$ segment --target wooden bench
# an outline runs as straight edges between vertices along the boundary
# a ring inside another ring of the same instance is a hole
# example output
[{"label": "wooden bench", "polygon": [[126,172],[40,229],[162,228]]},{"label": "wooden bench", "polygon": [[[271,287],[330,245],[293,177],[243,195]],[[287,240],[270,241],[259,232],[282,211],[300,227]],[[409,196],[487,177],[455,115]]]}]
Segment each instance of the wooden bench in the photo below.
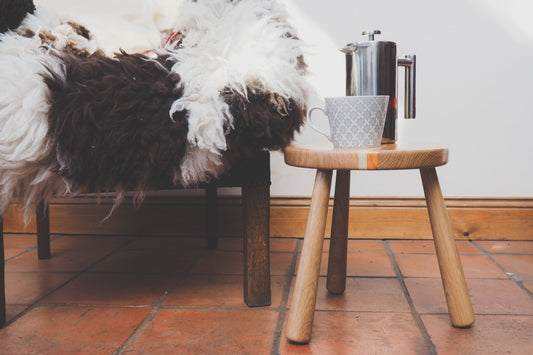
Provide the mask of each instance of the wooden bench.
[{"label": "wooden bench", "polygon": [[[250,307],[267,306],[271,304],[270,268],[269,257],[270,182],[270,152],[262,151],[257,153],[254,157],[235,166],[226,174],[214,182],[196,187],[206,189],[207,207],[207,230],[206,247],[214,250],[217,246],[217,239],[219,234],[217,230],[217,187],[240,187],[242,191],[243,225],[244,236],[243,241],[244,262],[243,267],[243,290],[245,303]],[[39,259],[46,259],[51,257],[49,219],[48,206],[41,204],[36,210],[38,253]],[[5,268],[2,218],[0,215],[0,326],[6,323],[5,276]]]}]

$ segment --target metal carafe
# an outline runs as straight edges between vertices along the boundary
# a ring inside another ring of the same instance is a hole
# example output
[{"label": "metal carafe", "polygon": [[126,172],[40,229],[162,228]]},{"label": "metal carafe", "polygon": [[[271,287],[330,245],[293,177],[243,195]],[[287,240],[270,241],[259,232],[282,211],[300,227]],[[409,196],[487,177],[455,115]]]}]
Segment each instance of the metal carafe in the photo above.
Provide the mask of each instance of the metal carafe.
[{"label": "metal carafe", "polygon": [[405,66],[405,118],[415,118],[415,108],[416,98],[415,94],[416,62],[416,55],[409,55],[402,59],[397,59],[396,43],[388,41],[374,41],[374,35],[382,33],[378,30],[365,31],[361,34],[370,36],[368,41],[348,44],[342,51],[346,54],[346,95],[350,96],[367,95],[389,95],[389,103],[383,136],[382,143],[394,143],[397,139],[397,66]]}]

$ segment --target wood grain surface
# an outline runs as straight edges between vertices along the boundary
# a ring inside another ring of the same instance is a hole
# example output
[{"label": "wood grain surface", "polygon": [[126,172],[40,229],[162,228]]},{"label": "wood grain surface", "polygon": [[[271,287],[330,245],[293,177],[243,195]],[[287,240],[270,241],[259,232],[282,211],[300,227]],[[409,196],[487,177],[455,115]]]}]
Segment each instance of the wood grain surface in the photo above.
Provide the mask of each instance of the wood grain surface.
[{"label": "wood grain surface", "polygon": [[[52,234],[129,235],[133,234],[150,235],[194,236],[206,236],[206,206],[204,197],[170,197],[148,198],[139,209],[134,208],[131,200],[127,199],[108,220],[103,221],[111,207],[108,203],[99,204],[94,200],[85,198],[67,199],[57,199],[50,206],[50,229]],[[533,198],[481,198],[449,197],[445,199],[455,239],[490,240],[533,240]],[[424,197],[357,197],[351,196],[349,204],[348,239],[431,239],[431,231]],[[310,197],[293,196],[275,197],[271,197],[270,237],[303,237],[310,203]],[[220,196],[218,204],[220,236],[242,236],[242,203],[240,197]],[[4,216],[4,232],[9,233],[36,233],[35,218],[25,228],[18,205],[12,205]],[[330,237],[332,214],[329,210],[325,236]],[[328,203],[333,207],[333,197]]]},{"label": "wood grain surface", "polygon": [[436,167],[446,164],[448,160],[448,148],[426,144],[399,144],[383,145],[378,148],[335,148],[331,145],[294,145],[290,146],[285,149],[285,162],[289,165],[307,168],[353,170],[382,170],[413,169],[429,167]]}]

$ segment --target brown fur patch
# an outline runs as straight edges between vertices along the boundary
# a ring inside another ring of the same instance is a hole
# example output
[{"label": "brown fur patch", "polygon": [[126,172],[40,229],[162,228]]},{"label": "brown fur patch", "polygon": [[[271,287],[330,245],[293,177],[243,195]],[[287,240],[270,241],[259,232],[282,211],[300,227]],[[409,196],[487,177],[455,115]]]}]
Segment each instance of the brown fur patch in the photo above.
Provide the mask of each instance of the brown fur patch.
[{"label": "brown fur patch", "polygon": [[49,137],[54,142],[58,160],[64,165],[56,172],[72,183],[74,191],[87,191],[96,192],[142,190],[169,186],[186,150],[186,138],[188,126],[185,112],[178,112],[169,118],[169,110],[172,102],[181,96],[181,92],[177,87],[180,77],[170,72],[162,65],[141,55],[118,54],[116,59],[111,59],[98,52],[84,59],[65,52],[62,57],[66,70],[66,82],[54,73],[44,78],[50,89]]},{"label": "brown fur patch", "polygon": [[44,31],[39,32],[39,37],[41,40],[43,44],[53,45],[56,40],[57,42],[57,37],[53,35],[50,31],[46,30]]},{"label": "brown fur patch", "polygon": [[85,27],[77,23],[69,21],[68,23],[73,29],[77,34],[87,39],[90,39],[91,37],[90,31]]},{"label": "brown fur patch", "polygon": [[293,139],[295,134],[303,124],[305,107],[300,107],[291,99],[286,99],[276,94],[268,92],[256,92],[248,88],[247,93],[247,98],[225,89],[223,96],[225,101],[229,106],[234,119],[233,123],[234,127],[227,136],[228,150],[224,155],[229,165],[233,165],[237,160],[250,158],[256,152],[263,149],[276,150],[286,147]]},{"label": "brown fur patch", "polygon": [[35,32],[30,29],[26,27],[19,27],[16,32],[20,35],[27,38],[31,38],[35,36]]}]

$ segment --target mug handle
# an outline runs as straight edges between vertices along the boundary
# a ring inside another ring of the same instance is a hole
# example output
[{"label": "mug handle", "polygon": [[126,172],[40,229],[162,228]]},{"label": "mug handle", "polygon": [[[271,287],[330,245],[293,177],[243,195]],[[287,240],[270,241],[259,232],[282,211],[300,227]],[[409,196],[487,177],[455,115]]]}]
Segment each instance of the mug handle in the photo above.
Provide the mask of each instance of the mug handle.
[{"label": "mug handle", "polygon": [[310,108],[309,108],[306,115],[307,121],[313,129],[324,136],[329,140],[332,141],[331,135],[323,131],[316,126],[313,122],[311,118],[311,112],[315,110],[319,110],[323,112],[323,113],[327,115],[324,106],[314,106]]}]

